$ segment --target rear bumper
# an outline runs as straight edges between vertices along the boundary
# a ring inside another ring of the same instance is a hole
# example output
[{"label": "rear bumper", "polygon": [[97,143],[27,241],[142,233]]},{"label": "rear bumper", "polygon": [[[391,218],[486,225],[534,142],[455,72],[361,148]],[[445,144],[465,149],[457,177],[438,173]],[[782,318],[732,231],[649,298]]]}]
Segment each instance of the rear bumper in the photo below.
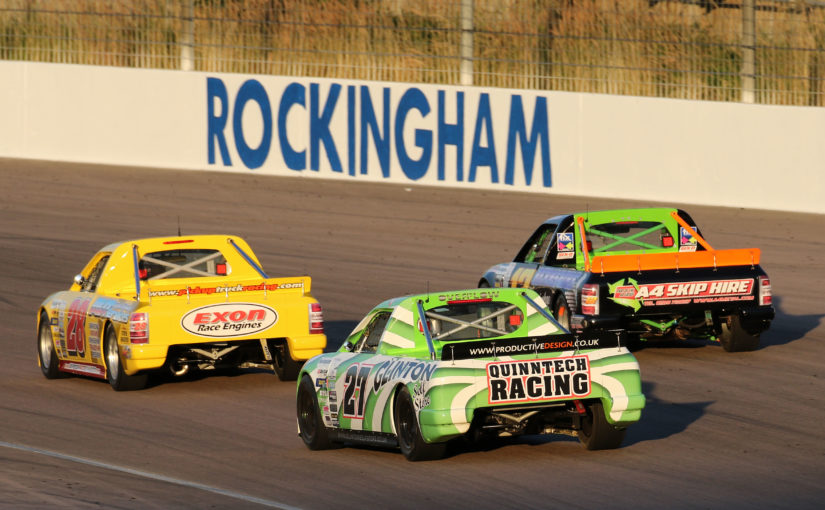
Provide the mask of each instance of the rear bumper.
[{"label": "rear bumper", "polygon": [[311,334],[311,335],[288,337],[287,341],[290,353],[292,358],[297,361],[305,361],[317,355],[322,354],[327,344],[327,337],[323,334]]}]

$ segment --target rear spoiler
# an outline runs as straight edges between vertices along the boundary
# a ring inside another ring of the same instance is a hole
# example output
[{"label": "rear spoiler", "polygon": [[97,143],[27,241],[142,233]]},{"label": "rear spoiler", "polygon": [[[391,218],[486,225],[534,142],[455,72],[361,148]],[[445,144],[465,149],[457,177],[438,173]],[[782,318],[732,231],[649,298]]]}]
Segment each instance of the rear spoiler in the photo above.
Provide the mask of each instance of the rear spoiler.
[{"label": "rear spoiler", "polygon": [[[748,266],[755,267],[760,261],[761,252],[758,248],[742,249],[716,250],[674,211],[670,215],[697,240],[707,251],[636,254],[604,256],[595,256],[591,258],[587,249],[583,248],[585,260],[584,271],[601,273],[651,270],[701,268],[736,266]],[[578,224],[582,247],[586,247],[587,243],[583,219],[579,217]]]},{"label": "rear spoiler", "polygon": [[627,336],[625,330],[612,330],[591,333],[575,334],[569,333],[532,337],[499,338],[490,340],[452,342],[443,344],[441,361],[459,360],[481,358],[493,358],[501,356],[528,355],[533,354],[537,357],[544,353],[612,348],[618,348],[627,345]]}]

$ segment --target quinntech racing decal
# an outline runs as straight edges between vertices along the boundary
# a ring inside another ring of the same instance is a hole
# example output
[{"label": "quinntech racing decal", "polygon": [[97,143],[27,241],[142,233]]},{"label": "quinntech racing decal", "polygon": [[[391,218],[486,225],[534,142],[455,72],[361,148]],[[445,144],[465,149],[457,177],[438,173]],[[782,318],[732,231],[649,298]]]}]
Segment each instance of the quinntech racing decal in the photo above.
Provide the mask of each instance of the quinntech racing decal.
[{"label": "quinntech racing decal", "polygon": [[489,395],[488,400],[490,404],[513,403],[550,400],[574,397],[585,397],[591,393],[591,381],[589,360],[587,356],[575,356],[550,359],[523,361],[506,361],[489,363],[486,368]]},{"label": "quinntech racing decal", "polygon": [[224,303],[220,304],[203,306],[187,313],[181,319],[181,327],[192,334],[205,337],[217,338],[244,336],[260,332],[274,325],[278,319],[278,314],[271,308],[260,304],[248,303]]},{"label": "quinntech racing decal", "polygon": [[608,285],[610,297],[614,302],[637,310],[642,306],[680,305],[694,303],[704,303],[730,301],[742,301],[754,299],[753,292],[754,279],[742,279],[707,281],[684,282],[661,284],[638,284],[636,280],[628,278],[626,284],[624,279]]}]

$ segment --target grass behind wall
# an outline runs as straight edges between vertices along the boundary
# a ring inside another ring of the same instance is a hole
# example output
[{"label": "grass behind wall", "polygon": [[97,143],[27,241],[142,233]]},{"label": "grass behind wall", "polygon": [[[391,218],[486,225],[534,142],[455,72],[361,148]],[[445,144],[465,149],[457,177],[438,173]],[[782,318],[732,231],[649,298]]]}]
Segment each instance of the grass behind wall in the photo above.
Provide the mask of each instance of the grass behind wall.
[{"label": "grass behind wall", "polygon": [[[0,5],[0,59],[171,69],[189,68],[206,71],[454,84],[461,83],[461,0],[4,0]],[[743,58],[741,0],[715,1],[715,9],[678,1],[622,0],[475,0],[473,15],[473,84],[485,86],[578,91],[738,102],[742,84],[740,74]],[[823,105],[825,97],[825,9],[806,6],[804,0],[789,2],[757,0],[756,39],[757,102],[773,104]]]}]

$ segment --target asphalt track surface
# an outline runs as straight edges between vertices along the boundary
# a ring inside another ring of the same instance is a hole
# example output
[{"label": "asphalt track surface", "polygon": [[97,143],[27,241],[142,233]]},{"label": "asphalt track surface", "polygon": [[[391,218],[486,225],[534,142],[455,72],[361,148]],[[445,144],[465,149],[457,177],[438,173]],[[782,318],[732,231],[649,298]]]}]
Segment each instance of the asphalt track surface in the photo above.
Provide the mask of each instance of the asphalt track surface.
[{"label": "asphalt track surface", "polygon": [[761,247],[763,266],[771,276],[777,318],[756,352],[732,354],[701,342],[646,346],[635,353],[641,365],[647,407],[619,450],[590,452],[570,437],[522,437],[479,447],[463,443],[452,445],[445,460],[412,464],[394,450],[349,447],[321,452],[309,452],[296,434],[294,385],[263,371],[154,382],[144,391],[116,393],[103,381],[76,377],[48,381],[36,364],[35,313],[42,298],[68,285],[94,252],[112,241],[177,233],[179,220],[182,233],[232,233],[247,238],[271,276],[312,275],[313,293],[323,304],[331,351],[370,307],[386,298],[411,293],[472,287],[490,264],[510,260],[524,240],[545,217],[573,210],[655,205],[649,203],[260,176],[254,173],[219,173],[103,167],[0,159],[0,347],[0,507],[5,508],[516,508],[821,508],[825,499],[825,299],[825,216],[684,205],[716,248]]}]

